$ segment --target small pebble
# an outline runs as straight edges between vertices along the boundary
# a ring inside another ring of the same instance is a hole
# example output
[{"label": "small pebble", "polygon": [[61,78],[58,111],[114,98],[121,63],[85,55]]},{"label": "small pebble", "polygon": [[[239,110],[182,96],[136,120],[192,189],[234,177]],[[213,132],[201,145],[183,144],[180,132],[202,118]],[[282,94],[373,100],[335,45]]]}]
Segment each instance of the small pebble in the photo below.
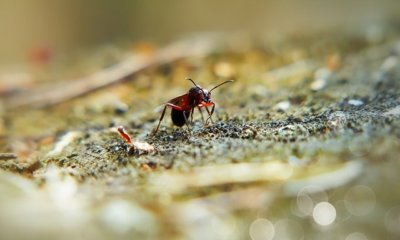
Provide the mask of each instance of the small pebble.
[{"label": "small pebble", "polygon": [[327,82],[326,79],[320,78],[321,79],[316,79],[312,82],[310,86],[311,90],[316,91],[318,91],[324,88],[325,87]]},{"label": "small pebble", "polygon": [[364,102],[360,100],[356,99],[350,99],[348,102],[348,104],[355,106],[360,106],[364,104]]},{"label": "small pebble", "polygon": [[323,67],[316,70],[314,74],[314,81],[311,83],[310,88],[315,91],[318,91],[324,88],[332,74],[331,70],[330,70],[327,68]]},{"label": "small pebble", "polygon": [[275,109],[283,111],[285,111],[289,109],[291,105],[289,101],[282,101],[280,102],[275,105]]}]

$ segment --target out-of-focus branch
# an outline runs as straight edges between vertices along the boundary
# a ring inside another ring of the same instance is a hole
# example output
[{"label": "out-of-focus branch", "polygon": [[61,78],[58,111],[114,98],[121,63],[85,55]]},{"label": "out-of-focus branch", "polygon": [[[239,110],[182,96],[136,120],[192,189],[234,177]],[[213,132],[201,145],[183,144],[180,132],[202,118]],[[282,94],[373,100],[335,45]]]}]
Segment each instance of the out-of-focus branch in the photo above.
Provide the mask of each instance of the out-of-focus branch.
[{"label": "out-of-focus branch", "polygon": [[60,81],[55,84],[48,86],[39,87],[30,91],[14,95],[5,100],[5,104],[6,108],[11,109],[21,107],[47,107],[84,95],[93,91],[119,82],[134,74],[151,67],[157,66],[175,61],[181,59],[192,57],[201,57],[206,55],[217,48],[215,38],[190,38],[190,39],[179,41],[161,49],[151,56],[144,56],[140,54],[132,54],[124,60],[117,64],[108,68],[98,71],[86,77],[73,80],[68,80]]}]

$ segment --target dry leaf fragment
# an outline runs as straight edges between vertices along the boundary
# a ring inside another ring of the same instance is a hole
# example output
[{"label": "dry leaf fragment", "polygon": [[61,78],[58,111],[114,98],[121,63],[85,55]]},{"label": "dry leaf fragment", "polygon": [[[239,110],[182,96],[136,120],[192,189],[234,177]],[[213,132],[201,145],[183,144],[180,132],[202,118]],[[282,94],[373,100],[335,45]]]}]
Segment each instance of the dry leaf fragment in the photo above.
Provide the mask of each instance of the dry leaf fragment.
[{"label": "dry leaf fragment", "polygon": [[139,142],[137,141],[133,142],[132,139],[128,133],[126,133],[125,129],[121,126],[117,128],[117,130],[120,135],[128,144],[130,146],[128,150],[128,153],[132,155],[135,154],[140,155],[144,154],[148,154],[154,152],[155,150],[154,146],[153,146],[146,142]]}]

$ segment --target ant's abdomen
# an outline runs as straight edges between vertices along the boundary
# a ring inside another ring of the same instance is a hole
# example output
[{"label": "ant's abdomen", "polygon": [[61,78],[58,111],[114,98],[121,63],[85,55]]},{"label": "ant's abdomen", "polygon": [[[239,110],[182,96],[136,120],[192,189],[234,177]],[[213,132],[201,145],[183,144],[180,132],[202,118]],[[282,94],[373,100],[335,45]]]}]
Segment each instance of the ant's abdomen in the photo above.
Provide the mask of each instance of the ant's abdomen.
[{"label": "ant's abdomen", "polygon": [[174,109],[172,109],[171,112],[171,119],[174,124],[175,125],[181,127],[185,124],[187,119],[189,119],[190,115],[190,111],[182,111]]}]

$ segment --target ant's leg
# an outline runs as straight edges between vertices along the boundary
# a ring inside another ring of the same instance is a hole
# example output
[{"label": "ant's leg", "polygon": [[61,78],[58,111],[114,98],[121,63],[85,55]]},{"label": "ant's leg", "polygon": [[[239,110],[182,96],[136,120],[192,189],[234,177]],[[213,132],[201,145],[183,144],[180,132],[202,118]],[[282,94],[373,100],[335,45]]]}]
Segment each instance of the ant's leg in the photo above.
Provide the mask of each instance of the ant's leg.
[{"label": "ant's leg", "polygon": [[[171,103],[168,103],[165,105],[169,106],[174,109],[179,111],[183,111],[183,115],[185,119],[185,123],[187,126],[190,132],[190,128],[188,124],[188,120],[185,113],[184,109],[182,107],[175,105]],[[193,113],[193,108],[192,108],[189,113],[189,114],[192,113]]]},{"label": "ant's leg", "polygon": [[175,105],[171,103],[166,103],[166,106],[168,106],[176,110],[183,111],[182,107]]},{"label": "ant's leg", "polygon": [[206,124],[208,124],[209,119],[211,122],[212,123],[213,123],[212,116],[214,112],[215,106],[215,104],[213,104],[211,111],[211,113],[208,108],[209,107],[205,107],[209,116],[206,121]]},{"label": "ant's leg", "polygon": [[182,109],[181,107],[170,103],[166,103],[161,115],[158,125],[156,129],[153,134],[157,133],[160,126],[160,124],[164,117],[166,110],[166,109],[168,106],[174,109],[179,110],[181,111]]},{"label": "ant's leg", "polygon": [[164,117],[166,110],[166,109],[168,105],[165,105],[164,109],[163,110],[160,118],[159,121],[158,125],[156,129],[153,134],[156,134],[160,126],[160,124]]},{"label": "ant's leg", "polygon": [[213,106],[211,110],[211,117],[213,115],[215,108],[215,104],[213,104]]},{"label": "ant's leg", "polygon": [[183,115],[185,119],[185,123],[187,127],[187,128],[190,135],[191,131],[188,121],[188,120],[186,116],[185,112],[183,112]]},{"label": "ant's leg", "polygon": [[193,123],[193,118],[194,108],[192,108],[191,111],[191,123]]},{"label": "ant's leg", "polygon": [[211,120],[211,123],[213,123],[211,116],[212,116],[208,108],[209,107],[205,107],[209,117],[206,119],[205,125],[207,125],[209,120]]},{"label": "ant's leg", "polygon": [[204,119],[203,113],[200,107],[197,107],[201,115],[201,116],[203,123],[205,122]]}]

